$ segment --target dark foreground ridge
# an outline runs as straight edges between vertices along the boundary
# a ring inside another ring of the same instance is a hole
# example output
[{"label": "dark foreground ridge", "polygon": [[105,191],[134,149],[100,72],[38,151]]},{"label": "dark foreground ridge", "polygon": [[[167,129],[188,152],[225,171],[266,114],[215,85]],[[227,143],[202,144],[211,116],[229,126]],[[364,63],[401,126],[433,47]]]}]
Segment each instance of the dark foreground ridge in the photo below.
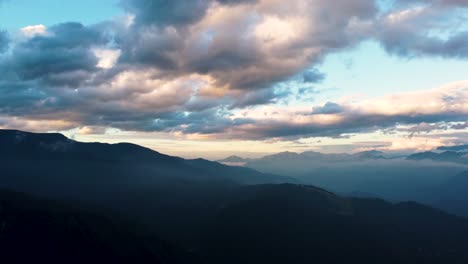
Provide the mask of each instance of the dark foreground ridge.
[{"label": "dark foreground ridge", "polygon": [[104,217],[71,208],[61,204],[30,197],[23,194],[6,191],[0,191],[0,253],[2,263],[128,263],[170,263],[174,264],[191,263],[199,263],[195,257],[181,249],[162,241],[156,237],[148,235],[137,235],[131,231],[132,226]]}]

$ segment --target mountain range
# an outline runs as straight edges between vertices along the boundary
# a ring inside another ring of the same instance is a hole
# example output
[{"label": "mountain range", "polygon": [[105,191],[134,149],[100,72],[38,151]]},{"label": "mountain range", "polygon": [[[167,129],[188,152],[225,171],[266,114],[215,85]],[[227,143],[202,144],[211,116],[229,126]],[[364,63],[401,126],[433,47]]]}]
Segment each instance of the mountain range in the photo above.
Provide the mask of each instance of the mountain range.
[{"label": "mountain range", "polygon": [[[348,195],[356,195],[360,197],[377,197],[395,201],[413,200],[443,209],[459,215],[468,216],[468,197],[461,190],[456,198],[451,192],[452,188],[456,190],[463,189],[465,185],[456,182],[463,178],[463,172],[468,171],[467,155],[467,149],[466,145],[441,147],[431,151],[396,156],[376,150],[361,152],[353,154],[342,153],[334,154],[327,154],[311,151],[299,153],[291,152],[284,152],[267,156],[260,158],[243,160],[242,165],[265,173],[274,173],[288,176],[294,178],[301,183],[314,185],[331,190],[338,193]],[[225,159],[218,162],[225,162]]]},{"label": "mountain range", "polygon": [[[118,144],[84,143],[71,140],[59,134],[39,134],[9,130],[0,130],[0,188],[11,190],[0,194],[0,203],[3,207],[0,217],[0,251],[8,252],[13,257],[21,252],[53,261],[86,253],[87,263],[104,262],[118,258],[123,263],[141,263],[148,260],[152,263],[411,263],[468,263],[468,220],[418,203],[405,201],[392,203],[376,198],[349,198],[308,184],[300,177],[257,171],[250,168],[229,166],[201,159],[188,160],[170,156],[136,145],[124,143]],[[395,159],[378,152],[366,152],[359,155],[338,155],[326,156],[340,161],[331,164],[362,162],[370,167],[381,162],[395,164]],[[305,162],[318,157],[323,165],[324,161],[322,154],[310,152],[303,155],[288,153],[281,159],[269,157],[278,167],[280,162]],[[397,179],[401,179],[397,170],[392,172]],[[460,174],[459,185],[465,178],[464,174]],[[417,161],[402,160],[412,164]],[[33,246],[42,243],[37,249]]]},{"label": "mountain range", "polygon": [[[459,151],[454,151],[460,147],[453,147],[454,150],[448,150],[441,152],[430,152],[432,151],[426,152],[416,153],[408,156],[407,159],[412,160],[428,160],[444,162],[453,162],[457,163],[466,164],[468,165],[468,152],[464,151],[461,147]],[[442,149],[448,149],[446,148],[439,148],[439,150]]]}]

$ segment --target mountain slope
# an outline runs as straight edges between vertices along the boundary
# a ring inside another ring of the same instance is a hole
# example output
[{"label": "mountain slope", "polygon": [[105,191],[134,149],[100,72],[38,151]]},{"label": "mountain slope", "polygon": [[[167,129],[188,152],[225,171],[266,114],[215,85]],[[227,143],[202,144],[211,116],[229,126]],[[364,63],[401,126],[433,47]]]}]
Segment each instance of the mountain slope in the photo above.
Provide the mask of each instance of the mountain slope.
[{"label": "mountain slope", "polygon": [[[228,183],[250,184],[294,181],[290,178],[260,173],[251,169],[232,167],[201,159],[187,160],[162,154],[157,152],[137,145],[126,143],[113,144],[93,143],[83,143],[71,140],[60,134],[38,134],[12,130],[0,130],[0,158],[2,162],[15,161],[21,160],[22,162],[31,161],[35,164],[39,161],[44,162],[56,161],[64,162],[68,165],[74,162],[88,162],[94,165],[101,165],[105,166],[112,163],[119,165],[124,164],[128,166],[146,166],[150,173],[164,172],[164,176],[179,177],[185,180],[198,180],[221,181]],[[61,164],[56,163],[56,167]]]},{"label": "mountain slope", "polygon": [[[270,174],[264,174],[248,168],[232,167],[201,159],[191,160],[168,156],[133,144],[80,143],[69,139],[59,134],[39,134],[7,130],[0,130],[0,187],[55,200],[78,202],[126,215],[132,215],[137,222],[149,225],[160,235],[171,238],[185,239],[188,231],[203,221],[211,209],[204,205],[226,189],[245,184],[286,182],[295,180]],[[174,222],[181,224],[175,226]]]},{"label": "mountain slope", "polygon": [[58,203],[40,200],[14,192],[0,191],[0,253],[2,262],[9,263],[30,263],[39,261],[45,263],[165,263],[181,264],[186,263],[199,263],[199,260],[182,250],[159,240],[151,236],[142,237],[131,232],[129,227],[121,223],[119,224],[107,218],[73,209]]},{"label": "mountain slope", "polygon": [[468,221],[425,206],[407,202],[394,205],[377,199],[358,199],[342,198],[326,191],[312,187],[285,184],[246,187],[236,195],[242,199],[222,207],[206,228],[202,239],[200,253],[207,253],[210,263],[409,263],[466,263],[468,259]]},{"label": "mountain slope", "polygon": [[427,195],[428,204],[432,204],[438,208],[442,208],[448,212],[461,216],[468,217],[468,171],[464,171],[450,178],[446,181],[430,190],[431,194]]},{"label": "mountain slope", "polygon": [[442,184],[440,185],[439,192],[440,190],[442,196],[446,198],[460,200],[464,200],[468,202],[468,171],[465,171],[451,178]]}]

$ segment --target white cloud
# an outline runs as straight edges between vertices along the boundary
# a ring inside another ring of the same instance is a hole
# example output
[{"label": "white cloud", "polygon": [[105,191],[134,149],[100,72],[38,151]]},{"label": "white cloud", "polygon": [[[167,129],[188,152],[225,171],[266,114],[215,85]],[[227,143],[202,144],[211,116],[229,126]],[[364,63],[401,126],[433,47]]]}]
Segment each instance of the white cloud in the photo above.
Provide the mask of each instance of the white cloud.
[{"label": "white cloud", "polygon": [[49,34],[47,30],[47,27],[42,24],[37,24],[39,25],[32,25],[21,28],[20,31],[24,37],[31,38],[37,36],[45,36]]},{"label": "white cloud", "polygon": [[97,64],[97,68],[98,67],[106,69],[112,68],[116,63],[119,57],[120,57],[121,51],[117,49],[96,48],[93,51],[95,55],[99,60]]}]

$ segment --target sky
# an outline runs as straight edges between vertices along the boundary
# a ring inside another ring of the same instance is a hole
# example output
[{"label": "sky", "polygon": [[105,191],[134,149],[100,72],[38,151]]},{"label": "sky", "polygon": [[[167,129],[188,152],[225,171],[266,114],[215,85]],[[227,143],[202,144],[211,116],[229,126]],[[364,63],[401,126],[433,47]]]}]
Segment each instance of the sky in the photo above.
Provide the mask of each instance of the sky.
[{"label": "sky", "polygon": [[64,1],[54,0],[0,0],[0,128],[44,132],[60,132],[76,140],[114,143],[124,141],[143,145],[164,153],[192,158],[199,157],[215,159],[235,154],[251,158],[284,151],[356,152],[373,149],[398,153],[430,150],[442,145],[468,144],[468,0],[289,0],[99,0]]}]

